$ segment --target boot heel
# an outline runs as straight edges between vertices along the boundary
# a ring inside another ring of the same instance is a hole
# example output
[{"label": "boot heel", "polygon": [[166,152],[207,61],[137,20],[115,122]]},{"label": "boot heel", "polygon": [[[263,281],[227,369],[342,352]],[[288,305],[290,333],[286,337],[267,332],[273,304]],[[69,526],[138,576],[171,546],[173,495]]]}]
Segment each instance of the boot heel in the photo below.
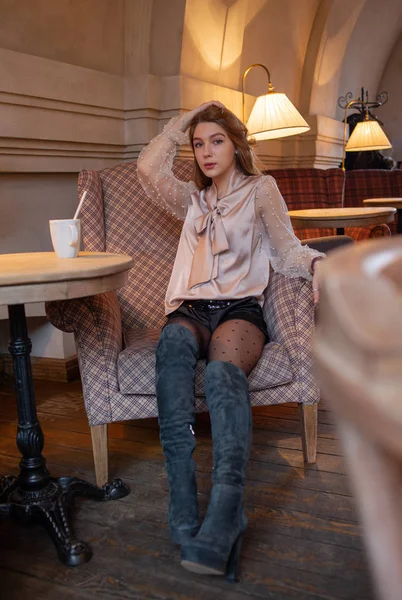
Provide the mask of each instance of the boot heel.
[{"label": "boot heel", "polygon": [[238,537],[234,543],[230,554],[228,560],[226,570],[226,580],[231,583],[236,583],[238,580],[238,569],[243,538],[243,532]]}]

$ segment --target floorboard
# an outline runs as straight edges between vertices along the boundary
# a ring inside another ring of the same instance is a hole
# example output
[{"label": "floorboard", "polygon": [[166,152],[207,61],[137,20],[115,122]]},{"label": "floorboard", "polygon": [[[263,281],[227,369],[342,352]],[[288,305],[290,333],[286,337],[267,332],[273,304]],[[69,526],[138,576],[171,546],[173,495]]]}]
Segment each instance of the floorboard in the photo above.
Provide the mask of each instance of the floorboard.
[{"label": "floorboard", "polygon": [[[254,599],[295,600],[323,599],[334,600],[373,600],[373,593],[354,502],[350,490],[341,448],[331,412],[323,403],[319,409],[318,450],[317,465],[306,467],[303,461],[297,406],[287,405],[254,409],[254,437],[245,495],[245,507],[250,521],[243,545],[239,584],[231,585],[221,578],[196,576],[180,567],[179,551],[170,544],[166,520],[168,490],[156,419],[110,424],[109,429],[110,475],[122,477],[132,490],[129,496],[117,502],[95,504],[91,501],[77,500],[74,521],[75,534],[91,543],[95,555],[90,562],[77,568],[67,568],[58,561],[52,543],[39,527],[26,528],[4,521],[0,528],[0,599],[19,600],[24,597],[53,600],[123,600],[250,600]],[[73,475],[94,481],[90,432],[84,408],[80,381],[67,384],[36,381],[35,386],[38,412],[45,435],[44,453],[52,476]],[[19,456],[15,443],[17,412],[11,381],[0,381],[0,471],[5,474],[17,473]],[[201,515],[205,514],[211,487],[212,450],[208,415],[198,415],[196,422],[197,448],[195,453]]]}]

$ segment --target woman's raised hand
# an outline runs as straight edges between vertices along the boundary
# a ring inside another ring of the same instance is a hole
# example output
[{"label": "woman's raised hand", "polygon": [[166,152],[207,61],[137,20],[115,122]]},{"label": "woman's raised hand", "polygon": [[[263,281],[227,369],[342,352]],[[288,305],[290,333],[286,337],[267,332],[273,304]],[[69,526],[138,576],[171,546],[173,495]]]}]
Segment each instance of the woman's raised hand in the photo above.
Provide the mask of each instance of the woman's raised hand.
[{"label": "woman's raised hand", "polygon": [[212,100],[202,104],[191,111],[189,112],[194,112],[192,113],[196,114],[204,110],[210,106],[214,105],[224,109],[226,108],[224,104],[219,101]]},{"label": "woman's raised hand", "polygon": [[187,129],[193,117],[200,112],[201,112],[210,106],[216,106],[225,109],[225,105],[218,101],[212,100],[214,101],[209,101],[200,105],[194,109],[182,115],[182,119],[181,128],[183,132]]}]

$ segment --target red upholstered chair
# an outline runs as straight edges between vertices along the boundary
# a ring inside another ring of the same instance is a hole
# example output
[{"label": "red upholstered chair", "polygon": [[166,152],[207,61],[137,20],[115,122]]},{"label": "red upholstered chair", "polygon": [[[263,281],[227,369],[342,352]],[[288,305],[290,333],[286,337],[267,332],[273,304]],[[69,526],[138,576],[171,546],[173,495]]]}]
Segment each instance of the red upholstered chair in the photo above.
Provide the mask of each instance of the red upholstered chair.
[{"label": "red upholstered chair", "polygon": [[[340,169],[330,169],[297,168],[293,169],[286,169],[266,170],[265,173],[271,175],[276,179],[279,189],[285,200],[289,210],[294,210],[314,208],[338,208],[342,206],[342,194],[345,183],[345,173]],[[389,227],[385,224],[380,226],[345,228],[345,234],[357,241],[373,237],[390,235]],[[302,241],[319,236],[327,236],[336,234],[333,229],[296,229],[295,233]],[[364,183],[364,177],[358,177],[359,184],[362,189],[366,185],[365,191],[366,195],[360,199],[376,196],[369,194],[369,185]],[[347,189],[349,174],[355,172],[348,172],[346,176],[346,182],[345,197]],[[361,206],[361,203],[347,204],[345,200],[345,206]],[[356,193],[350,192],[349,200],[355,197]],[[378,191],[378,198],[382,194]]]},{"label": "red upholstered chair", "polygon": [[[392,170],[354,170],[346,172],[345,197],[345,206],[353,207],[354,206],[363,206],[363,200],[371,198],[381,198],[402,197],[402,170],[398,169]],[[391,232],[396,234],[396,222],[391,225]]]},{"label": "red upholstered chair", "polygon": [[[284,169],[266,170],[265,173],[273,176],[277,183],[280,191],[287,205],[289,210],[297,210],[315,208],[337,208],[342,206],[342,192],[344,181],[344,172],[340,169],[325,169],[303,168],[296,168],[294,169]],[[335,229],[296,229],[295,234],[302,240],[323,236],[335,235]]]},{"label": "red upholstered chair", "polygon": [[[47,304],[47,313],[52,323],[63,331],[74,331],[83,386],[84,400],[92,434],[97,484],[103,485],[108,477],[107,454],[107,423],[157,416],[155,392],[155,350],[161,326],[164,322],[164,297],[173,264],[182,224],[149,200],[138,183],[135,163],[127,163],[98,172],[86,170],[80,173],[78,183],[79,195],[86,189],[88,194],[81,213],[84,249],[88,251],[103,251],[129,254],[135,260],[125,289],[96,296]],[[318,389],[314,381],[310,348],[314,324],[314,312],[311,283],[299,278],[293,279],[272,273],[266,295],[264,314],[271,341],[266,345],[260,361],[249,377],[252,406],[295,402],[299,404],[304,455],[306,462],[314,462],[316,454]],[[195,387],[197,412],[207,411],[203,385],[204,361],[198,361]],[[192,166],[190,161],[177,160],[175,166],[176,176],[189,180]]]}]

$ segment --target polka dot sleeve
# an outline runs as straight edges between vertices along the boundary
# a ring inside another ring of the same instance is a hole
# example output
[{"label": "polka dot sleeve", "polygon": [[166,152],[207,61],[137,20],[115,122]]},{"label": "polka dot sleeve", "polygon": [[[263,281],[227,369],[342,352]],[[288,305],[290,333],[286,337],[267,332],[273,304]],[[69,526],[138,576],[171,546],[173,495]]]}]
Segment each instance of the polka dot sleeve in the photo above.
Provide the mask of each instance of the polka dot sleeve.
[{"label": "polka dot sleeve", "polygon": [[312,259],[318,256],[325,258],[325,254],[312,249],[305,245],[301,245],[300,240],[295,236],[287,210],[287,207],[274,179],[270,176],[263,176],[256,192],[256,214],[264,233],[264,244],[272,266],[274,270],[286,276],[295,278],[299,276],[311,281],[312,277],[310,270]]},{"label": "polka dot sleeve", "polygon": [[137,170],[138,178],[145,192],[150,199],[169,211],[172,215],[181,220],[185,219],[187,208],[191,203],[191,193],[198,191],[193,181],[187,182],[176,179],[172,171],[173,163],[176,153],[177,145],[188,143],[188,135],[182,131],[182,116],[172,118],[165,127],[162,133],[157,136],[141,151],[137,163]]}]

